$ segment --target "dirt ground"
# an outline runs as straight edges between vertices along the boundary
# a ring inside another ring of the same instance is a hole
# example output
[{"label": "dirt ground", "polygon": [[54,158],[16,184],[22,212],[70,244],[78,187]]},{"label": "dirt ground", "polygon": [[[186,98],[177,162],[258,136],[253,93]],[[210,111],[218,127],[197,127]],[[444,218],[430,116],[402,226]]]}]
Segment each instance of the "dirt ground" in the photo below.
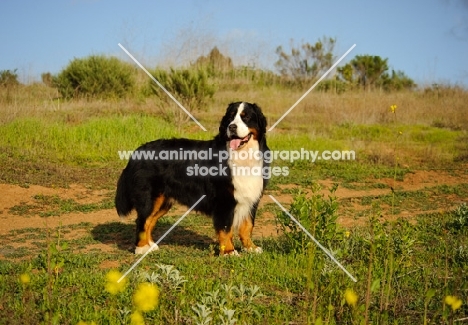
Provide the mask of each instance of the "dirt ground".
[{"label": "dirt ground", "polygon": [[[62,199],[71,199],[78,203],[98,203],[109,197],[112,193],[107,190],[93,190],[77,183],[67,188],[50,188],[34,185],[25,188],[16,185],[0,184],[0,237],[6,238],[12,231],[28,228],[53,228],[63,226],[77,225],[81,223],[88,223],[94,226],[111,222],[121,222],[132,225],[136,216],[132,215],[125,219],[120,219],[114,209],[105,209],[86,212],[76,212],[64,213],[58,216],[50,216],[46,217],[36,214],[21,215],[13,212],[12,208],[36,204],[35,196],[40,195],[58,197]],[[392,193],[392,186],[397,191],[408,191],[415,192],[442,185],[455,186],[468,183],[468,173],[454,175],[446,171],[416,171],[405,176],[404,180],[394,183],[394,179],[380,179],[375,181],[382,185],[378,188],[372,188],[369,182],[352,184],[351,189],[339,186],[335,194],[340,203],[347,201],[347,204],[340,204],[340,213],[339,222],[347,228],[364,222],[364,218],[356,218],[355,214],[370,207],[362,204],[362,197],[377,197]],[[432,210],[400,209],[398,215],[385,214],[386,218],[406,217],[411,218],[419,214],[449,210],[463,202],[467,202],[468,198],[454,195],[450,193],[444,194],[440,195],[445,195],[440,206],[436,204],[437,208]],[[265,211],[258,216],[254,237],[264,237],[275,236],[278,232],[273,213]],[[298,185],[291,184],[280,187],[278,191],[266,191],[287,206],[293,199],[293,194],[287,194]],[[176,206],[169,215],[181,216],[187,209],[182,206]],[[268,204],[274,204],[268,195],[264,195],[261,201],[260,208],[264,207]],[[320,181],[323,188],[328,188],[334,183],[330,180]],[[78,232],[67,236],[79,236]],[[323,190],[324,195],[329,192],[327,190]],[[101,249],[107,249],[103,243]],[[18,243],[12,243],[13,247]]]}]

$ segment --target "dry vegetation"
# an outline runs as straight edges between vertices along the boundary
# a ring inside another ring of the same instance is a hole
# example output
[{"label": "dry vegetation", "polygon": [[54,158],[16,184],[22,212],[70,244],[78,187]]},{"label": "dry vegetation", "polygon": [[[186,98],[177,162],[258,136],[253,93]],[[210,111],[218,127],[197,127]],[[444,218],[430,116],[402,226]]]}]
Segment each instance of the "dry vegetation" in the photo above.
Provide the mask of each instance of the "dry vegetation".
[{"label": "dry vegetation", "polygon": [[[423,125],[460,130],[466,130],[468,123],[468,114],[466,114],[468,98],[468,92],[459,87],[442,87],[403,92],[351,91],[340,94],[317,91],[313,92],[301,102],[279,127],[279,129],[294,129],[317,125],[324,128],[338,124],[350,123],[355,124],[383,124],[395,122],[393,116],[388,113],[391,105],[398,105],[398,123],[405,125]],[[0,108],[2,112],[0,121],[4,123],[18,117],[49,116],[54,112],[63,112],[76,115],[77,121],[92,116],[128,112],[140,112],[152,115],[158,115],[158,102],[156,98],[112,100],[83,100],[63,101],[56,90],[39,83],[20,86],[11,89],[0,88]],[[208,124],[217,123],[216,117],[221,115],[227,104],[232,101],[243,100],[258,103],[268,115],[270,126],[308,89],[286,89],[274,86],[270,87],[260,87],[248,85],[248,80],[241,80],[222,85],[222,90],[216,92],[213,100],[204,108],[195,108],[197,118]],[[80,112],[85,112],[83,117],[79,118]],[[228,88],[239,89],[234,91]]]}]

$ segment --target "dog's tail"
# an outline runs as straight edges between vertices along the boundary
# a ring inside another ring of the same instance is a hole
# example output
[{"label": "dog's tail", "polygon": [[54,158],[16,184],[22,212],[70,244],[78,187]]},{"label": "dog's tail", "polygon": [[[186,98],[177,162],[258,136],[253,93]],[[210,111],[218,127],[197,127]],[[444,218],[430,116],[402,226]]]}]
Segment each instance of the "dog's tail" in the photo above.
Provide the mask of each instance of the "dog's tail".
[{"label": "dog's tail", "polygon": [[131,201],[129,190],[130,190],[129,185],[127,181],[127,173],[124,169],[118,181],[115,199],[115,205],[117,212],[120,217],[124,217],[128,215],[133,209],[133,205]]}]

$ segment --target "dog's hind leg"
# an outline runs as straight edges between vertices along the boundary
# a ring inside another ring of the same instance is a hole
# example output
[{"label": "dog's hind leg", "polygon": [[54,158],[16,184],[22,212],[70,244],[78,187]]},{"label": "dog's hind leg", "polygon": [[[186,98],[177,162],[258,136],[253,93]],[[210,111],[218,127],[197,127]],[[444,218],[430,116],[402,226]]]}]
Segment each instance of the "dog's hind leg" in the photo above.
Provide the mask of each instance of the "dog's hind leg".
[{"label": "dog's hind leg", "polygon": [[152,232],[159,218],[168,212],[172,205],[172,201],[168,199],[163,195],[160,195],[154,200],[152,210],[148,217],[145,218],[142,214],[145,214],[144,208],[142,211],[138,211],[137,226],[137,241],[135,250],[135,254],[144,254],[150,249],[154,250],[159,248],[155,245],[152,237]]}]

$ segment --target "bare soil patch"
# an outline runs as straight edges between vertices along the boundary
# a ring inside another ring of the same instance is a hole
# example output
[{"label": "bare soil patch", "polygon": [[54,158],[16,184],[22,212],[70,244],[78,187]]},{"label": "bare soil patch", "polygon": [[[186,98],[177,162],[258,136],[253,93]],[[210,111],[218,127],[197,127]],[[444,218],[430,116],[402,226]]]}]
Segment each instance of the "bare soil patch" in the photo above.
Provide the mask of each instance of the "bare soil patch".
[{"label": "bare soil patch", "polygon": [[[56,196],[62,199],[71,199],[80,203],[98,203],[112,195],[113,191],[101,189],[97,190],[88,188],[79,184],[74,184],[66,188],[52,188],[36,185],[32,185],[27,188],[8,184],[0,184],[0,237],[7,238],[12,232],[27,228],[32,229],[56,228],[60,226],[72,226],[84,223],[94,226],[110,223],[122,223],[133,228],[134,214],[125,219],[119,219],[114,209],[105,209],[87,212],[77,212],[65,213],[55,216],[42,217],[36,214],[30,215],[19,215],[11,211],[12,207],[25,205],[34,203],[34,197],[38,195]],[[365,212],[370,207],[362,203],[362,198],[388,195],[392,194],[392,188],[397,191],[420,191],[425,189],[442,185],[455,186],[468,183],[468,173],[461,173],[455,175],[447,171],[416,171],[405,176],[404,180],[396,182],[392,179],[382,179],[352,184],[352,188],[338,187],[335,193],[338,199],[346,203],[340,204],[340,215],[339,222],[346,227],[362,224],[365,220],[356,216]],[[398,217],[412,217],[419,214],[436,212],[454,207],[462,202],[467,202],[468,198],[450,193],[442,193],[440,197],[436,197],[431,200],[441,200],[440,208],[420,210],[414,209],[409,210],[401,209],[396,215],[388,213],[389,206],[384,206],[384,219],[394,219]],[[267,209],[257,218],[254,238],[277,236],[279,231],[276,223],[274,214]],[[292,202],[294,189],[299,186],[293,184],[280,186],[280,190],[269,191],[265,194],[271,194],[286,206]],[[79,228],[64,233],[64,238],[70,240],[80,238],[89,234],[87,230]],[[105,243],[89,245],[86,250],[99,250],[106,251],[113,250]],[[175,206],[168,215],[181,216],[187,209],[182,206]],[[324,180],[319,182],[323,186],[322,193],[328,195],[328,190],[334,183],[330,180]],[[260,204],[260,209],[268,204],[274,204],[268,196],[264,195]],[[11,242],[12,248],[30,246],[31,242]],[[372,182],[387,185],[380,188],[372,188]],[[210,221],[208,220],[202,227],[207,228],[205,233],[209,233]],[[208,237],[199,237],[200,241],[206,241]],[[110,267],[103,264],[103,268]],[[130,243],[133,238],[127,239]]]}]

